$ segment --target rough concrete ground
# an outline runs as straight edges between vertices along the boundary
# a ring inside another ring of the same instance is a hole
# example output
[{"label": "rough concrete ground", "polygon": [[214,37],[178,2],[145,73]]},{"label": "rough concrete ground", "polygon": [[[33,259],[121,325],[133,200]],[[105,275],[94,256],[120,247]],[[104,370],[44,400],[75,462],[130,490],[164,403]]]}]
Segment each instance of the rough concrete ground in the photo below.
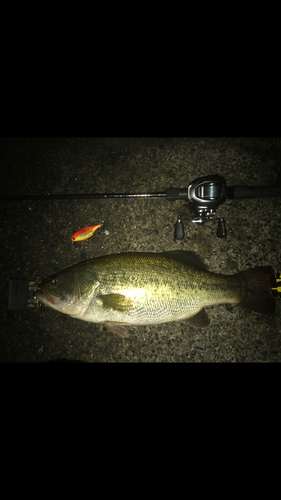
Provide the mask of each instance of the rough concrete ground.
[{"label": "rough concrete ground", "polygon": [[[211,322],[207,328],[194,330],[183,321],[154,326],[131,327],[129,339],[121,339],[103,326],[84,322],[43,307],[18,311],[7,311],[9,278],[41,279],[81,261],[112,253],[142,251],[160,252],[178,249],[192,250],[202,257],[211,271],[230,274],[259,265],[271,265],[276,272],[281,270],[281,243],[280,238],[281,198],[228,201],[219,207],[217,214],[226,218],[228,234],[226,241],[216,238],[216,222],[200,226],[191,223],[185,225],[185,239],[179,242],[173,239],[174,225],[178,215],[188,215],[188,210],[182,201],[169,202],[163,199],[134,200],[130,201],[105,199],[93,200],[2,202],[0,227],[1,233],[1,274],[0,298],[2,315],[0,327],[0,361],[41,362],[62,359],[96,362],[271,362],[281,361],[280,300],[277,304],[276,314],[267,316],[226,305],[213,306],[207,309]],[[190,182],[200,176],[217,173],[225,177],[228,185],[276,185],[281,139],[261,138],[37,138],[0,139],[1,194],[30,194],[130,192],[163,192],[169,187],[187,187]],[[76,229],[101,222],[105,223],[90,240],[72,244],[71,237]]]}]

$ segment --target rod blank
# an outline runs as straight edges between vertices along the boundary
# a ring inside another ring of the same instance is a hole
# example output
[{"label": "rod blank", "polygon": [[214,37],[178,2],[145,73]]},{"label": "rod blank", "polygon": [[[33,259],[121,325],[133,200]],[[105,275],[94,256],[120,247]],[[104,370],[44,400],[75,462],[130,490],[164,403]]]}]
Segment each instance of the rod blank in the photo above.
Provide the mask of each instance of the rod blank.
[{"label": "rod blank", "polygon": [[94,199],[117,198],[134,198],[167,197],[167,193],[157,193],[135,194],[113,194],[115,193],[107,194],[93,194],[89,193],[79,194],[74,194],[67,194],[33,195],[4,195],[0,196],[0,201],[22,201],[27,200],[31,201],[44,200],[54,200],[87,199]]}]

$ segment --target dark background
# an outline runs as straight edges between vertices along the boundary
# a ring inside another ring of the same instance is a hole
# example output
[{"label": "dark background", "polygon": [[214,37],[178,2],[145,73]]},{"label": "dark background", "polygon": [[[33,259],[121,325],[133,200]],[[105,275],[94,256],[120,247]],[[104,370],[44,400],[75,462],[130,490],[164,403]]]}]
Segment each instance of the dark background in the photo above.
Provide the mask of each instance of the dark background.
[{"label": "dark background", "polygon": [[[173,239],[174,225],[178,215],[188,215],[188,210],[182,201],[170,202],[164,199],[135,200],[130,201],[105,199],[93,200],[1,202],[1,281],[0,296],[2,316],[0,326],[0,361],[30,361],[41,362],[62,359],[96,362],[141,362],[158,361],[167,362],[220,361],[224,362],[281,361],[280,300],[277,304],[276,314],[267,316],[226,305],[213,306],[207,309],[211,322],[207,328],[194,330],[183,321],[154,326],[131,327],[129,339],[121,339],[103,326],[77,320],[45,307],[15,311],[7,310],[10,278],[41,279],[81,261],[112,253],[142,251],[192,250],[202,257],[211,271],[231,274],[259,265],[271,265],[276,272],[281,271],[280,211],[281,197],[249,200],[228,201],[216,212],[227,220],[228,236],[226,240],[216,238],[216,222],[200,226],[191,223],[185,226],[185,239],[180,242]],[[0,194],[32,194],[130,192],[163,192],[169,187],[185,187],[197,177],[210,174],[218,174],[225,177],[228,185],[277,185],[277,168],[280,164],[281,139],[271,138],[69,138],[0,138],[0,165],[1,181]],[[105,223],[90,240],[72,244],[71,237],[79,228],[103,222]]]}]

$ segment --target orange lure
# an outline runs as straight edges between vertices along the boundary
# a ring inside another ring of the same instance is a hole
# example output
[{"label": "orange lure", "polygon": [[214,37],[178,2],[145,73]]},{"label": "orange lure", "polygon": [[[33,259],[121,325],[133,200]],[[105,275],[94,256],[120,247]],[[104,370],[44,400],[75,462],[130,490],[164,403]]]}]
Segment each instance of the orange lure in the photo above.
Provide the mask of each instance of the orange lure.
[{"label": "orange lure", "polygon": [[97,225],[85,227],[75,233],[72,237],[72,241],[83,241],[93,236],[93,235],[98,228],[101,227],[102,224],[97,224]]}]

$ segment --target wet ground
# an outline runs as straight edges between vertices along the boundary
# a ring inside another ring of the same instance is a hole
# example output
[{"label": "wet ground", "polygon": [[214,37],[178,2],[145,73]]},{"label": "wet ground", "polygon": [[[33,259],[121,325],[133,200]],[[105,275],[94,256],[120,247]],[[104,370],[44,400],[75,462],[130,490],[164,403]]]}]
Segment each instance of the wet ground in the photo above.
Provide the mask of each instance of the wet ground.
[{"label": "wet ground", "polygon": [[[1,279],[0,296],[2,316],[0,326],[0,361],[23,362],[45,362],[63,359],[90,362],[281,362],[281,348],[280,299],[274,316],[243,311],[239,306],[220,305],[206,308],[211,320],[209,327],[194,329],[182,321],[153,326],[130,327],[128,338],[122,339],[103,326],[74,319],[45,307],[12,311],[7,309],[10,278],[38,280],[81,261],[118,252],[192,250],[201,256],[211,271],[231,274],[259,265],[271,265],[276,272],[281,271],[281,198],[274,198],[228,201],[219,207],[217,214],[226,219],[228,234],[227,240],[217,238],[215,221],[202,226],[190,223],[185,225],[185,239],[176,242],[173,237],[175,223],[178,215],[188,215],[188,210],[183,201],[169,202],[165,199],[152,199],[145,200],[114,200],[110,199],[1,202]],[[281,139],[261,138],[58,138],[12,139],[0,139],[0,163],[1,181],[0,194],[117,193],[165,192],[168,187],[184,188],[199,176],[218,174],[225,177],[228,185],[276,185],[281,146]],[[91,239],[73,244],[71,237],[79,228],[104,222]]]}]

